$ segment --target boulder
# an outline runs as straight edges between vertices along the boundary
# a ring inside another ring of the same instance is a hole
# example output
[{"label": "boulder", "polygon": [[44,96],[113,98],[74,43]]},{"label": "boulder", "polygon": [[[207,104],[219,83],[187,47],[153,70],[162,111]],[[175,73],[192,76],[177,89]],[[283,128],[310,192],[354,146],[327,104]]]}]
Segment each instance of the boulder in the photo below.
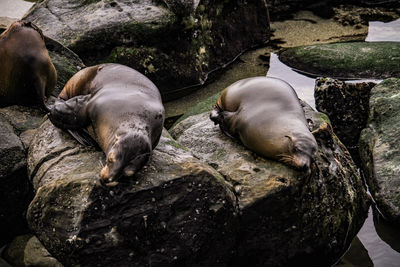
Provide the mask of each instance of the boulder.
[{"label": "boulder", "polygon": [[17,234],[23,233],[27,231],[25,213],[32,197],[32,190],[27,175],[27,165],[26,156],[27,146],[30,142],[28,136],[25,140],[25,145],[21,141],[20,136],[34,128],[38,125],[43,115],[40,109],[26,107],[13,106],[0,109],[0,182],[0,246],[4,244]]},{"label": "boulder", "polygon": [[321,76],[343,79],[370,78],[380,79],[400,76],[400,43],[392,42],[350,42],[348,43],[339,43],[304,46],[286,49],[279,54],[280,60],[297,71],[314,77]]},{"label": "boulder", "polygon": [[330,266],[344,253],[362,225],[367,215],[368,203],[366,192],[361,179],[348,152],[332,131],[330,124],[326,122],[326,116],[321,113],[314,112],[310,107],[303,104],[307,119],[319,145],[319,153],[309,173],[301,173],[281,163],[263,158],[248,150],[237,141],[226,136],[209,119],[209,111],[189,117],[176,125],[171,131],[173,137],[192,152],[195,156],[213,167],[234,187],[240,211],[239,216],[238,237],[235,256],[231,260],[228,266],[299,266],[303,264],[318,266]]},{"label": "boulder", "polygon": [[3,254],[4,259],[13,266],[17,267],[24,266],[56,267],[62,267],[63,265],[59,263],[56,259],[49,254],[49,253],[43,246],[36,236],[29,234],[26,235],[18,236],[8,245]]},{"label": "boulder", "polygon": [[400,146],[398,141],[400,138],[400,79],[394,78],[383,81],[372,89],[369,104],[370,108],[367,127],[361,133],[359,146],[362,166],[371,193],[376,202],[380,212],[384,215],[385,219],[398,225],[400,224],[400,177],[399,173],[400,159]]},{"label": "boulder", "polygon": [[162,1],[146,0],[132,1],[116,0],[112,1],[60,0],[41,0],[27,13],[24,19],[32,21],[42,28],[45,34],[63,44],[75,52],[89,65],[107,61],[128,65],[149,77],[158,86],[165,100],[189,93],[195,85],[203,84],[210,72],[225,66],[246,50],[256,45],[264,44],[268,40],[269,30],[265,0],[248,1],[240,0],[222,2],[209,0],[182,0],[178,1],[166,0]]},{"label": "boulder", "polygon": [[216,266],[230,258],[235,237],[232,233],[235,215],[237,210],[235,197],[230,187],[218,172],[194,157],[164,131],[160,141],[146,166],[131,179],[123,180],[115,187],[101,187],[98,174],[105,159],[104,152],[81,146],[67,134],[55,127],[46,119],[39,129],[30,148],[28,158],[28,170],[36,192],[27,214],[28,224],[49,252],[64,265],[99,266]]},{"label": "boulder", "polygon": [[371,82],[353,83],[348,83],[330,78],[316,78],[314,96],[317,110],[326,114],[331,121],[334,132],[347,148],[356,162],[359,163],[358,146],[358,141],[360,136],[361,130],[366,127],[368,116],[370,91],[376,84]]}]

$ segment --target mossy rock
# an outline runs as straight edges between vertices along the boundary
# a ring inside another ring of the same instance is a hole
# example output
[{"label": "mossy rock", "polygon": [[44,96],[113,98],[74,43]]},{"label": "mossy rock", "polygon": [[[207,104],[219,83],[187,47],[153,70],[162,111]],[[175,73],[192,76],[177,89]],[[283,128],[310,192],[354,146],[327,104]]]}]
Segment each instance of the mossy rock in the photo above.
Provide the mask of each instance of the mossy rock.
[{"label": "mossy rock", "polygon": [[371,90],[370,107],[369,116],[367,126],[361,133],[359,146],[363,169],[366,176],[370,191],[376,202],[379,209],[387,220],[400,226],[400,172],[399,168],[400,162],[400,95],[400,79],[392,78],[384,81]]},{"label": "mossy rock", "polygon": [[43,29],[44,33],[77,53],[88,66],[107,61],[125,64],[147,75],[157,86],[165,100],[179,97],[192,91],[195,85],[203,84],[210,73],[225,66],[246,50],[265,43],[269,37],[269,23],[267,17],[267,8],[264,0],[250,1],[237,0],[233,1],[202,0],[160,1],[146,0],[132,1],[116,0],[112,1],[56,0],[41,0],[34,5],[24,18],[33,22]]},{"label": "mossy rock", "polygon": [[372,78],[381,79],[400,76],[400,43],[394,42],[351,42],[347,43],[339,43],[304,46],[286,49],[280,53],[279,58],[284,63],[298,71],[315,77],[320,76],[336,78],[356,79],[359,78]]}]

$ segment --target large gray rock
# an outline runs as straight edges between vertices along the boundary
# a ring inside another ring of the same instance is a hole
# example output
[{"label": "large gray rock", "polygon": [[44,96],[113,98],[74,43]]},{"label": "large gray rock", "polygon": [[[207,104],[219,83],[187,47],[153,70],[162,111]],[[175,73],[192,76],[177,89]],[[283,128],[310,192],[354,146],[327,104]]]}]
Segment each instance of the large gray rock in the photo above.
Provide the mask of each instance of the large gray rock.
[{"label": "large gray rock", "polygon": [[225,261],[229,257],[236,237],[231,233],[237,208],[235,197],[230,187],[214,169],[196,159],[164,131],[159,144],[153,153],[147,165],[132,179],[121,181],[116,187],[110,188],[101,186],[98,175],[105,157],[103,152],[81,146],[67,134],[56,128],[47,120],[40,127],[30,148],[28,159],[28,168],[36,193],[34,200],[30,204],[27,216],[29,226],[52,255],[65,265],[100,266],[213,266]]},{"label": "large gray rock", "polygon": [[366,192],[362,182],[346,149],[333,133],[323,114],[314,112],[310,107],[304,107],[311,130],[316,130],[314,134],[319,146],[319,153],[311,169],[311,174],[301,173],[285,165],[275,161],[264,159],[249,151],[238,142],[227,137],[209,119],[209,112],[189,117],[176,125],[171,132],[174,137],[197,157],[212,166],[219,172],[234,186],[240,210],[239,236],[237,246],[237,255],[230,261],[231,266],[299,266],[303,264],[318,266],[330,266],[344,253],[362,225],[367,215],[368,202]]},{"label": "large gray rock", "polygon": [[358,143],[361,131],[366,127],[368,116],[370,92],[375,83],[370,82],[356,83],[348,83],[330,78],[316,78],[314,97],[315,95],[316,108],[328,116],[332,124],[335,133],[347,148],[356,162],[359,163],[358,147]]},{"label": "large gray rock", "polygon": [[202,84],[207,78],[209,73],[228,64],[244,51],[254,46],[265,43],[268,39],[269,32],[266,6],[264,0],[248,1],[241,0],[227,1],[215,1],[211,0],[191,1],[186,0],[174,1],[170,0],[158,1],[146,0],[132,1],[116,0],[112,1],[58,0],[41,0],[28,12],[24,19],[32,21],[43,29],[44,34],[60,42],[78,54],[87,65],[107,61],[124,64],[136,69],[150,78],[160,89],[164,98],[170,98],[179,96],[193,90],[192,86]]},{"label": "large gray rock", "polygon": [[51,267],[63,267],[54,257],[52,257],[49,253],[43,246],[39,240],[34,236],[30,234],[18,236],[8,245],[3,254],[4,259],[14,267],[30,266]]},{"label": "large gray rock", "polygon": [[361,133],[360,142],[359,146],[362,165],[369,187],[370,191],[376,202],[380,211],[382,212],[386,219],[400,225],[400,219],[400,146],[399,142],[400,138],[400,79],[393,78],[384,81],[371,90],[369,117],[367,127]]},{"label": "large gray rock", "polygon": [[308,75],[315,76],[325,76],[343,79],[366,78],[370,79],[373,78],[380,79],[400,76],[400,43],[396,42],[349,42],[345,43],[321,44],[289,48],[279,53],[279,57],[282,62],[295,69]]},{"label": "large gray rock", "polygon": [[[0,109],[0,237],[0,246],[10,240],[14,235],[23,233],[27,231],[25,219],[25,212],[32,197],[30,184],[27,175],[26,149],[29,143],[29,136],[25,134],[35,128],[39,123],[43,115],[40,109],[26,107],[13,106]],[[19,138],[24,135],[24,144]]]}]

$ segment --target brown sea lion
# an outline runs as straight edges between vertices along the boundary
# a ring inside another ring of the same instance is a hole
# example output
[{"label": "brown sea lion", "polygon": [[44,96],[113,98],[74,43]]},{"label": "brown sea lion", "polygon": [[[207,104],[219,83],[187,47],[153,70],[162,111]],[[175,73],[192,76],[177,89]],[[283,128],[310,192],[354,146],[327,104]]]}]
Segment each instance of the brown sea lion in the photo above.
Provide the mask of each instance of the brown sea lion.
[{"label": "brown sea lion", "polygon": [[227,135],[238,138],[246,147],[260,155],[265,157],[283,162],[298,169],[305,170],[309,169],[311,162],[317,151],[317,144],[314,137],[308,128],[304,113],[294,89],[287,83],[277,78],[261,77],[256,77],[241,80],[227,87],[222,93],[210,115],[211,120],[220,125],[221,130]]},{"label": "brown sea lion", "polygon": [[57,75],[56,70],[50,58],[44,42],[44,37],[41,30],[30,22],[18,21],[11,24],[9,28],[0,35],[0,107],[17,104],[25,105],[29,105],[38,103],[47,109],[45,102],[55,87],[57,79]]},{"label": "brown sea lion", "polygon": [[74,75],[66,84],[50,112],[49,117],[53,124],[60,128],[73,130],[83,128],[87,128],[90,135],[99,145],[106,155],[107,161],[100,173],[100,180],[103,184],[115,185],[118,178],[122,175],[131,176],[141,168],[149,158],[151,151],[155,148],[159,141],[163,127],[164,117],[164,108],[161,101],[161,97],[158,89],[150,80],[140,73],[126,66],[115,64],[102,64],[83,69]]}]

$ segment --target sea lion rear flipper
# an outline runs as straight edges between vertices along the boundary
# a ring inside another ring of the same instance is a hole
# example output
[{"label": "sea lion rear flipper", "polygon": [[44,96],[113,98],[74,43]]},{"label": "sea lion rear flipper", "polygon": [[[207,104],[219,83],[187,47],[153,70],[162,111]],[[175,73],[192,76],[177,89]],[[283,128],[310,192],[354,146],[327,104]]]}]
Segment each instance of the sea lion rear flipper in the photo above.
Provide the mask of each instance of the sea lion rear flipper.
[{"label": "sea lion rear flipper", "polygon": [[87,103],[91,96],[89,95],[80,95],[70,99],[66,101],[59,99],[56,100],[50,111],[49,116],[50,121],[57,127],[64,129],[78,130],[84,128],[90,124],[90,121],[87,115],[86,108]]},{"label": "sea lion rear flipper", "polygon": [[69,132],[71,136],[75,138],[79,143],[85,146],[99,147],[98,146],[96,142],[90,135],[86,129],[78,129],[74,130],[68,129],[67,131]]}]

